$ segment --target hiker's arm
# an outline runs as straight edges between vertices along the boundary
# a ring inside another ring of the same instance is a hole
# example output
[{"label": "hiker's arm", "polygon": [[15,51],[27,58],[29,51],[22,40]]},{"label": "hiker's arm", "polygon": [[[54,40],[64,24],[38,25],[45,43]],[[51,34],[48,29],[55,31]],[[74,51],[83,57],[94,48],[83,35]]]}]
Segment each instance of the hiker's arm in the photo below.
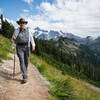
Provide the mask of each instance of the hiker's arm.
[{"label": "hiker's arm", "polygon": [[35,42],[31,32],[29,33],[30,37],[30,41],[32,45],[32,51],[36,50],[35,49]]},{"label": "hiker's arm", "polygon": [[31,35],[30,39],[32,46],[32,51],[36,50],[35,49],[35,43],[33,37]]},{"label": "hiker's arm", "polygon": [[13,36],[13,40],[15,41],[17,37],[19,32],[19,28],[15,29]]},{"label": "hiker's arm", "polygon": [[18,29],[15,29],[15,30],[12,37],[12,48],[13,50],[16,46],[16,45],[15,41],[18,33]]}]

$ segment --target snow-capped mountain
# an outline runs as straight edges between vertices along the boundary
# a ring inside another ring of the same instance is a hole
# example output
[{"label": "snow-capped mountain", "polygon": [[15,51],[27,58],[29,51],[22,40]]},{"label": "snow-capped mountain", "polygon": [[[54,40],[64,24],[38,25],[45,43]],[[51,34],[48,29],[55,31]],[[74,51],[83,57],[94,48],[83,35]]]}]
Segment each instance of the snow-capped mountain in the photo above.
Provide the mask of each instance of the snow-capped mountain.
[{"label": "snow-capped mountain", "polygon": [[64,33],[63,31],[59,31],[49,30],[51,31],[41,29],[38,27],[34,29],[34,37],[45,40],[54,39],[54,38],[63,37],[71,38],[77,41],[82,44],[86,45],[91,49],[99,54],[100,54],[100,37],[97,37],[95,40],[93,37],[89,36],[85,37],[87,38],[82,38],[71,33]]},{"label": "snow-capped mountain", "polygon": [[50,31],[45,30],[41,29],[38,27],[34,29],[34,35],[35,37],[40,39],[47,40],[54,38],[56,38],[62,35],[57,31],[50,30]]},{"label": "snow-capped mountain", "polygon": [[65,37],[72,38],[76,40],[81,40],[81,38],[71,33],[65,33],[61,31],[57,31],[51,30],[49,31],[41,29],[38,27],[34,29],[34,35],[35,37],[40,39],[47,40],[60,37]]},{"label": "snow-capped mountain", "polygon": [[67,33],[66,31],[66,33],[62,31],[58,31],[50,30],[51,31],[41,29],[38,27],[34,29],[34,37],[45,40],[54,39],[54,38],[63,37],[71,38],[78,41],[79,42],[83,44],[90,44],[94,42],[100,41],[100,37],[94,38],[92,36],[88,36],[84,38],[82,38],[78,36],[71,33]]}]

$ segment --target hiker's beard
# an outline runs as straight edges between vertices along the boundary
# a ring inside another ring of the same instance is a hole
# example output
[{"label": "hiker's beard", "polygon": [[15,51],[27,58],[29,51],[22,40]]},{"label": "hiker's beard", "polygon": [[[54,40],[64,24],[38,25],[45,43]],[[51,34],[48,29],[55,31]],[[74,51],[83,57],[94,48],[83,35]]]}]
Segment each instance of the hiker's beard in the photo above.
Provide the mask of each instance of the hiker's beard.
[{"label": "hiker's beard", "polygon": [[20,25],[21,30],[22,29],[25,29],[25,25]]}]

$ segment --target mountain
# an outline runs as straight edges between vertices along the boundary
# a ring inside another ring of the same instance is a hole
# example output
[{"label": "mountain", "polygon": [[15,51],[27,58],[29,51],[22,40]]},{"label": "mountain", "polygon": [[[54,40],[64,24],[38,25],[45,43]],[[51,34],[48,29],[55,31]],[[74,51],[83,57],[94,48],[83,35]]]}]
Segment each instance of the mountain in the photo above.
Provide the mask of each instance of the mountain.
[{"label": "mountain", "polygon": [[[65,37],[76,40],[77,41],[81,44],[83,44],[87,46],[96,53],[99,54],[100,54],[100,37],[97,37],[95,40],[93,37],[89,36],[85,37],[87,38],[82,38],[71,33],[66,33],[62,31],[58,31],[50,30],[51,31],[41,29],[38,27],[34,29],[34,36],[37,38],[44,40],[56,39],[60,37]],[[71,44],[70,45],[71,47]]]},{"label": "mountain", "polygon": [[82,38],[78,36],[71,33],[65,33],[61,31],[60,32],[64,35],[61,37],[65,37],[74,39],[78,41],[81,41],[82,39]]},{"label": "mountain", "polygon": [[87,38],[76,39],[78,38],[73,37],[74,39],[78,41],[78,42],[87,46],[89,46],[87,47],[96,53],[100,55],[100,37],[94,38],[90,36],[85,37]]},{"label": "mountain", "polygon": [[56,38],[60,36],[61,36],[58,31],[49,30],[51,31],[49,31],[41,29],[38,27],[34,29],[34,35],[35,37],[40,39],[47,40],[54,38]]},{"label": "mountain", "polygon": [[[100,59],[99,61],[100,57],[100,56],[99,56],[86,45],[84,45],[77,41],[76,40],[65,37],[60,37],[56,39],[52,39],[52,45],[54,45],[64,52],[64,53],[72,55],[78,57],[78,59],[85,60],[83,61],[88,61],[90,63],[94,63],[95,66],[100,67],[100,61],[99,63]],[[94,60],[97,60],[96,64],[97,64],[96,66]]]},{"label": "mountain", "polygon": [[96,39],[92,41],[87,44],[89,48],[95,52],[96,53],[100,55],[100,37],[97,37]]},{"label": "mountain", "polygon": [[38,27],[34,29],[34,35],[35,37],[40,39],[47,40],[55,38],[62,37],[60,36],[65,37],[72,38],[76,40],[81,40],[81,38],[71,33],[64,33],[63,31],[59,31],[49,30],[51,31],[41,29]]},{"label": "mountain", "polygon": [[[57,37],[59,38],[54,38],[49,40],[45,40],[39,39],[39,41],[37,37],[37,43],[36,41],[37,45],[39,43],[40,46],[38,47],[40,51],[40,47],[42,52],[41,52],[37,53],[40,54],[44,52],[44,51],[48,53],[46,54],[50,53],[48,52],[51,51],[49,52],[54,54],[54,59],[56,57],[58,57],[56,56],[59,55],[58,58],[61,59],[60,56],[63,52],[64,55],[63,56],[69,57],[69,60],[73,59],[72,58],[74,59],[72,63],[70,61],[70,65],[71,63],[72,65],[75,60],[76,59],[77,59],[76,63],[78,60],[82,62],[87,63],[90,65],[92,65],[96,67],[100,67],[100,56],[98,55],[87,46],[82,44],[77,41],[76,40],[65,37]],[[66,59],[65,64],[67,61]],[[55,53],[58,54],[56,55],[55,54]],[[73,58],[74,56],[75,58],[75,59]],[[38,48],[37,51],[38,52]]]},{"label": "mountain", "polygon": [[100,37],[98,37],[94,39],[93,37],[89,36],[87,36],[87,37],[80,40],[77,42],[81,42],[80,43],[85,45],[89,47],[87,48],[89,48],[96,53],[100,55]]},{"label": "mountain", "polygon": [[55,39],[51,39],[51,40],[53,44],[51,45],[54,45],[64,52],[64,53],[71,54],[75,56],[77,55],[76,52],[79,48],[80,44],[80,43],[73,39],[72,39],[65,37],[59,37]]}]

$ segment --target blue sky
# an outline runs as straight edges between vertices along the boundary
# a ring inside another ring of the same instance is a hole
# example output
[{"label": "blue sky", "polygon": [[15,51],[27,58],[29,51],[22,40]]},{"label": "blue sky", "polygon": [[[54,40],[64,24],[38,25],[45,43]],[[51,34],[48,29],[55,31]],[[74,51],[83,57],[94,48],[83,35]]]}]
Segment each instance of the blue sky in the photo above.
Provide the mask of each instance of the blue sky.
[{"label": "blue sky", "polygon": [[0,13],[3,13],[4,17],[16,27],[19,26],[16,24],[16,20],[17,20],[21,17],[25,18],[28,22],[28,24],[27,26],[31,27],[33,30],[35,27],[39,27],[43,29],[51,30],[51,29],[59,31],[62,30],[63,32],[67,32],[72,33],[79,36],[84,37],[88,36],[89,35],[95,37],[100,36],[100,1],[98,0],[0,0]]},{"label": "blue sky", "polygon": [[[4,17],[14,20],[15,20],[20,17],[20,14],[23,13],[24,8],[25,9],[27,9],[31,11],[30,14],[36,14],[38,12],[37,9],[35,9],[38,4],[39,6],[41,2],[46,0],[34,0],[32,3],[34,4],[30,4],[32,5],[32,9],[30,6],[31,5],[29,4],[23,0],[1,0],[0,3],[0,8],[3,8],[3,13]],[[52,2],[52,0],[47,0],[50,2]]]}]

